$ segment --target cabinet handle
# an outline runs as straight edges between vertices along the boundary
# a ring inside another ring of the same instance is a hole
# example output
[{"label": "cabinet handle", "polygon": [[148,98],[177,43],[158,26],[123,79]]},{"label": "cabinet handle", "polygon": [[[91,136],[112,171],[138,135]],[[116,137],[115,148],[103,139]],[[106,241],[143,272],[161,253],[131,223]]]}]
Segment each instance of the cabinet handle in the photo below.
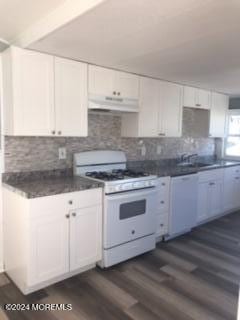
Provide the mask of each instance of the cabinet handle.
[{"label": "cabinet handle", "polygon": [[73,215],[71,216],[76,217],[76,213],[75,212],[71,214]]},{"label": "cabinet handle", "polygon": [[165,202],[163,200],[159,203],[164,204]]},{"label": "cabinet handle", "polygon": [[113,91],[113,95],[116,95],[117,94],[116,91]]},{"label": "cabinet handle", "polygon": [[71,205],[73,204],[73,201],[71,200],[70,199],[68,203]]},{"label": "cabinet handle", "polygon": [[165,133],[160,133],[157,135],[161,136],[165,136]]},{"label": "cabinet handle", "polygon": [[66,214],[65,216],[68,220],[70,218],[70,214]]},{"label": "cabinet handle", "polygon": [[60,131],[58,131],[58,134],[61,135],[63,133]]},{"label": "cabinet handle", "polygon": [[201,104],[196,104],[196,106],[201,106]]},{"label": "cabinet handle", "polygon": [[235,177],[236,180],[239,180],[239,177]]},{"label": "cabinet handle", "polygon": [[160,185],[164,186],[167,184],[163,183]]},{"label": "cabinet handle", "polygon": [[120,96],[120,94],[122,93],[118,92],[117,95]]},{"label": "cabinet handle", "polygon": [[212,186],[216,184],[214,182],[210,182],[209,185]]},{"label": "cabinet handle", "polygon": [[131,233],[134,234],[135,234],[135,230],[132,230]]},{"label": "cabinet handle", "polygon": [[159,225],[162,227],[165,225],[163,223]]},{"label": "cabinet handle", "polygon": [[51,133],[54,135],[55,133],[54,129]]}]

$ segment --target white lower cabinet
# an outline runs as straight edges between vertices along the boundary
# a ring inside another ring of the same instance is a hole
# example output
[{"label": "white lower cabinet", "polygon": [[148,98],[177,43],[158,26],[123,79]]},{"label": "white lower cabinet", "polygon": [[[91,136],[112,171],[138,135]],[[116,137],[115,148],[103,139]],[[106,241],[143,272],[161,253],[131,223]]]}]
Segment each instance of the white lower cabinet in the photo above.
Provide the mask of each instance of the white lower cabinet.
[{"label": "white lower cabinet", "polygon": [[5,227],[4,248],[4,253],[5,271],[21,290],[25,294],[29,293],[36,290],[90,268],[94,266],[101,258],[102,236],[102,189],[94,189],[58,195],[32,199],[27,199],[9,190],[4,188],[4,223]]},{"label": "white lower cabinet", "polygon": [[[70,271],[73,271],[85,266],[96,262],[97,261],[101,260],[101,240],[99,237],[102,231],[102,227],[101,218],[102,214],[101,210],[101,206],[95,206],[91,207],[74,210],[71,214],[72,218],[70,220]],[[86,245],[79,245],[84,244]]]},{"label": "white lower cabinet", "polygon": [[224,211],[228,211],[239,208],[240,206],[240,166],[235,166],[237,167],[226,168],[224,174],[224,188],[223,201],[223,205]]},{"label": "white lower cabinet", "polygon": [[222,202],[223,194],[223,169],[215,169],[217,170],[212,170],[199,173],[198,201],[198,207],[197,222],[201,222],[209,219],[222,213],[223,211],[223,200]]},{"label": "white lower cabinet", "polygon": [[169,216],[169,199],[170,181],[170,177],[163,177],[158,179],[157,188],[158,205],[157,206],[157,223],[156,238],[160,237],[168,233],[168,229],[169,221],[168,222]]}]

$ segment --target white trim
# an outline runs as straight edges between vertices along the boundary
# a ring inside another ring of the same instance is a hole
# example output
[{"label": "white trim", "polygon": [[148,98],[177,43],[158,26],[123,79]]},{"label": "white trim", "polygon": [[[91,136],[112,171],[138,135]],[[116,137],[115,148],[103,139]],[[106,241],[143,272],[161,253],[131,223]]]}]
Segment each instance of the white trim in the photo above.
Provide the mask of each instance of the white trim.
[{"label": "white trim", "polygon": [[[240,109],[229,109],[227,114],[226,121],[226,125],[225,136],[223,138],[223,150],[222,155],[223,153],[223,158],[229,160],[233,160],[240,161],[240,156],[227,156],[226,153],[226,140],[228,136],[229,117],[231,115],[240,115]],[[236,135],[229,135],[232,136],[240,137],[240,134]]]},{"label": "white trim", "polygon": [[11,40],[10,43],[24,48],[28,47],[31,44],[47,36],[48,34],[65,25],[79,16],[83,14],[92,9],[98,5],[106,1],[107,0],[89,0],[85,1],[73,0],[66,0],[64,3],[51,12],[31,26],[31,27],[20,34],[14,39]]}]

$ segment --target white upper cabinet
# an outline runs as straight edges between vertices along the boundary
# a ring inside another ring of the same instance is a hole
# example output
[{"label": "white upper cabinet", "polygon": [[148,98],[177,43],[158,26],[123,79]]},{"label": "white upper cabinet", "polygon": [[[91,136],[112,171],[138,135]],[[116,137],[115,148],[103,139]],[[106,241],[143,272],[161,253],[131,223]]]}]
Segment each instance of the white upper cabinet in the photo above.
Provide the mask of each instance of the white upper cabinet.
[{"label": "white upper cabinet", "polygon": [[159,105],[160,97],[160,85],[159,81],[149,78],[142,77],[140,80],[140,108],[138,117],[139,121],[139,133],[138,131],[139,136],[154,137],[158,136],[159,130],[159,113],[160,103]]},{"label": "white upper cabinet", "polygon": [[70,136],[87,136],[87,65],[82,63],[64,59],[56,58],[52,56],[28,50],[21,49],[16,47],[12,47],[3,53],[3,87],[4,129],[5,135],[34,136],[53,136],[57,135]]},{"label": "white upper cabinet", "polygon": [[35,136],[50,135],[54,127],[54,58],[48,55],[39,53],[33,51],[12,47],[3,53],[3,90],[4,122],[5,134],[10,135],[22,135],[26,136],[35,135]]},{"label": "white upper cabinet", "polygon": [[168,82],[161,82],[160,89],[161,87],[160,94],[160,101],[159,124],[159,135],[170,137],[180,137],[182,133],[182,109],[183,87],[177,84],[172,83]]},{"label": "white upper cabinet", "polygon": [[116,95],[116,91],[114,88],[114,70],[91,65],[89,65],[88,70],[88,90],[89,94],[92,94],[102,96],[111,96]]},{"label": "white upper cabinet", "polygon": [[110,97],[132,99],[139,99],[139,76],[132,74],[127,73],[114,70],[92,65],[89,65],[89,71],[88,90],[90,95],[105,96]]},{"label": "white upper cabinet", "polygon": [[192,87],[184,86],[184,94],[183,105],[186,107],[196,108],[205,109],[210,109],[211,103],[211,92],[206,90],[196,88]]},{"label": "white upper cabinet", "polygon": [[183,87],[179,85],[154,79],[144,77],[140,77],[140,108],[138,114],[130,114],[122,116],[122,135],[128,137],[154,137],[161,136],[176,137],[181,136],[182,122],[182,105]]},{"label": "white upper cabinet", "polygon": [[228,96],[227,96],[223,94],[213,92],[212,95],[212,100],[210,114],[210,126],[209,135],[212,137],[224,137],[225,133],[226,116],[228,108],[229,100]]},{"label": "white upper cabinet", "polygon": [[139,98],[139,76],[137,76],[133,74],[117,71],[115,71],[115,77],[114,88],[115,86],[117,91],[117,95],[118,95],[123,98],[134,99],[138,100]]},{"label": "white upper cabinet", "polygon": [[55,101],[56,123],[56,135],[71,136],[87,136],[87,119],[88,115],[87,110],[87,64],[71,60],[59,58],[55,58]]}]

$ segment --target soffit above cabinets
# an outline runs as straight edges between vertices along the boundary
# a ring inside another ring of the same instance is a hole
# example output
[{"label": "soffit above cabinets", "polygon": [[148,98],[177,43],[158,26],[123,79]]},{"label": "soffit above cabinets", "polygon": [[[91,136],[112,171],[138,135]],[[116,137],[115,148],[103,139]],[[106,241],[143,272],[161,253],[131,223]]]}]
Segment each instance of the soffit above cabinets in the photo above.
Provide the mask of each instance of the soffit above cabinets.
[{"label": "soffit above cabinets", "polygon": [[239,84],[240,72],[240,44],[237,40],[239,35],[240,2],[236,0],[206,0],[202,1],[196,0],[178,0],[174,1],[160,0],[126,0],[122,1],[112,0],[106,0],[91,10],[37,42],[30,44],[30,48],[57,55],[84,61],[100,65],[180,83],[235,95],[240,94]]}]

